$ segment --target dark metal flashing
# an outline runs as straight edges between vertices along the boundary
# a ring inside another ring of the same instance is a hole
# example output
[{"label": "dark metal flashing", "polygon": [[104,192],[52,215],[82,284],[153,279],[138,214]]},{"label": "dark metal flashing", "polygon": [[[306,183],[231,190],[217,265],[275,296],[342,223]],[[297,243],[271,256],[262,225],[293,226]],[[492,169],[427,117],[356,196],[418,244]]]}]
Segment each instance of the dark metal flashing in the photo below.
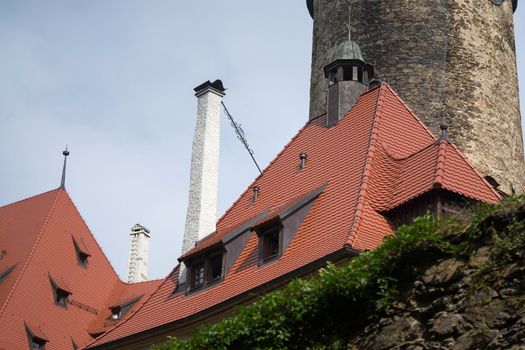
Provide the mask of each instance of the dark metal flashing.
[{"label": "dark metal flashing", "polygon": [[306,195],[294,204],[291,206],[287,208],[280,213],[279,212],[279,216],[283,219],[290,215],[303,206],[307,204],[311,201],[317,198],[324,190],[327,184],[327,183],[322,184],[322,185]]},{"label": "dark metal flashing", "polygon": [[343,248],[326,256],[316,260],[295,270],[245,292],[199,312],[178,320],[118,339],[111,342],[92,347],[86,348],[92,350],[102,350],[119,349],[123,346],[135,343],[138,341],[157,336],[179,327],[196,323],[201,320],[217,315],[231,308],[232,304],[239,304],[242,302],[247,302],[251,299],[281,287],[289,281],[296,278],[300,278],[316,272],[328,262],[335,262],[340,261],[346,258],[353,258],[361,252],[351,249]]},{"label": "dark metal flashing", "polygon": [[266,226],[275,221],[281,221],[283,220],[304,206],[318,197],[324,190],[328,182],[326,182],[309,193],[305,195],[295,202],[288,207],[277,213],[269,221],[265,222],[260,225],[256,225],[252,227],[253,231],[262,226]]},{"label": "dark metal flashing", "polygon": [[219,241],[203,249],[187,255],[183,257],[178,258],[179,263],[180,262],[188,262],[192,260],[197,257],[201,257],[204,256],[211,251],[224,250],[226,250],[222,241]]},{"label": "dark metal flashing", "polygon": [[133,297],[129,299],[114,305],[108,307],[111,309],[112,308],[122,307],[121,308],[131,305],[135,304],[138,301],[145,295],[143,294],[140,295],[136,297]]},{"label": "dark metal flashing", "polygon": [[212,83],[209,80],[205,82],[194,88],[195,94],[197,96],[201,95],[203,93],[208,90],[211,90],[223,96],[224,95],[226,90],[223,85],[222,81],[219,78]]},{"label": "dark metal flashing", "polygon": [[222,243],[227,244],[245,231],[249,229],[258,222],[268,216],[269,212],[269,210],[265,210],[265,211],[259,214],[258,214],[251,219],[250,219],[244,224],[227,235],[223,238],[222,239]]}]

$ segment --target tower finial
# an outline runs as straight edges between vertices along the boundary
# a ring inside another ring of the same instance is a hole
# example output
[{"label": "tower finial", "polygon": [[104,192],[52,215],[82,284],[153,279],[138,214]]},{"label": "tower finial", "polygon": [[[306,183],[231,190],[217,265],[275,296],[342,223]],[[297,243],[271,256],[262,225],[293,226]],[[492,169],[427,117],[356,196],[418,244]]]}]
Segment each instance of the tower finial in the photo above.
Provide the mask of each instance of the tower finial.
[{"label": "tower finial", "polygon": [[61,182],[60,189],[64,190],[65,188],[65,183],[66,169],[67,157],[68,157],[70,153],[68,150],[67,144],[66,147],[62,154],[63,154],[64,158],[63,168]]},{"label": "tower finial", "polygon": [[348,20],[348,24],[346,24],[346,25],[348,29],[348,41],[351,42],[352,42],[352,29],[353,31],[354,27],[352,27],[352,16],[351,18],[352,12],[352,5],[350,5],[349,8]]}]

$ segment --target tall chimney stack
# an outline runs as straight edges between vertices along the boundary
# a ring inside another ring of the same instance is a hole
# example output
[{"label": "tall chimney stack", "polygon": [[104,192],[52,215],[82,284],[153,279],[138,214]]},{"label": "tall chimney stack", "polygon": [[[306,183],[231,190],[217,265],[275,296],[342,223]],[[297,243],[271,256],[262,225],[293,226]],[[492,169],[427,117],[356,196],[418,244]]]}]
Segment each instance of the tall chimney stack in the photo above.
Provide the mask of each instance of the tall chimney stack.
[{"label": "tall chimney stack", "polygon": [[215,231],[216,225],[217,198],[219,155],[220,137],[220,121],[221,103],[226,91],[220,79],[212,83],[208,81],[195,88],[195,95],[198,99],[197,116],[192,152],[189,195],[182,251],[183,254],[193,248],[198,240]]},{"label": "tall chimney stack", "polygon": [[128,282],[140,282],[147,281],[147,274],[149,250],[149,245],[150,231],[145,227],[139,224],[135,224],[131,229],[130,238],[130,246],[128,264]]}]

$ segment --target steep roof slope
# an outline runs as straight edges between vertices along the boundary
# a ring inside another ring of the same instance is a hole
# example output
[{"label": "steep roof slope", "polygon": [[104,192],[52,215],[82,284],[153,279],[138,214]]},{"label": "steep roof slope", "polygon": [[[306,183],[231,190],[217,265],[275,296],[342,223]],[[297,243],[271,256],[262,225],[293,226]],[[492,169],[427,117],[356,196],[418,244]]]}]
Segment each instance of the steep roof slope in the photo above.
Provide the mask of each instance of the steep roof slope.
[{"label": "steep roof slope", "polygon": [[[400,192],[411,192],[412,183],[423,182],[417,193],[423,193],[432,189],[436,183],[446,183],[450,190],[460,193],[464,181],[473,181],[474,199],[493,203],[499,200],[497,193],[476,173],[464,158],[453,157],[454,161],[449,164],[446,158],[440,160],[439,169],[445,169],[446,179],[437,182],[435,176],[438,152],[422,153],[423,160],[416,163],[398,165],[393,157],[406,158],[435,144],[436,140],[428,130],[412,113],[387,84],[363,94],[351,111],[335,126],[326,128],[326,116],[311,121],[302,129],[218,221],[217,231],[204,239],[185,256],[196,255],[212,246],[228,239],[237,228],[264,213],[271,217],[288,205],[293,198],[300,198],[317,189],[322,192],[315,199],[293,239],[278,260],[264,265],[258,264],[258,237],[252,232],[238,257],[222,282],[194,294],[175,293],[179,273],[177,268],[169,275],[160,287],[136,313],[99,338],[88,347],[95,349],[116,346],[137,336],[152,334],[157,330],[173,327],[247,293],[317,262],[323,262],[346,250],[356,251],[375,248],[386,235],[393,234],[392,229],[380,210],[392,203],[391,195],[381,198],[381,193]],[[398,181],[397,176],[407,176],[402,169],[431,165],[431,170],[410,175],[406,183]],[[299,155],[304,152],[309,156],[304,169],[298,169]],[[260,194],[254,203],[251,189],[254,185],[260,187]],[[447,152],[457,152],[454,147],[445,145]]]},{"label": "steep roof slope", "polygon": [[[0,295],[4,296],[0,313],[0,348],[10,349],[28,349],[27,327],[35,335],[47,340],[46,349],[73,349],[73,344],[79,347],[85,345],[93,339],[88,332],[88,327],[99,314],[104,311],[117,284],[121,282],[89,230],[67,193],[63,190],[59,189],[0,208],[0,222],[2,245],[7,247],[7,261],[0,261],[0,265],[2,269],[18,261],[17,266],[0,286]],[[55,303],[54,285],[70,293],[69,303],[64,306]],[[78,250],[76,246],[89,255],[87,264],[81,264],[78,259]],[[144,285],[144,293],[149,293],[158,285],[159,281]]]},{"label": "steep roof slope", "polygon": [[30,254],[34,245],[35,241],[43,226],[56,199],[58,190],[53,190],[31,198],[8,205],[0,208],[0,276],[5,275],[0,280],[0,310],[3,309],[8,297]]}]

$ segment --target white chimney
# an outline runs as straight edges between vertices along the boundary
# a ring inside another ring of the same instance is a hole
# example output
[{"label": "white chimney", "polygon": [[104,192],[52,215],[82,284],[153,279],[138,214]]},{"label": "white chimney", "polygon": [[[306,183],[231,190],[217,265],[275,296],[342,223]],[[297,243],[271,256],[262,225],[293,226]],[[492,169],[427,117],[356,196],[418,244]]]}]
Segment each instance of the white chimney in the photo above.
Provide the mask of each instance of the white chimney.
[{"label": "white chimney", "polygon": [[140,224],[136,224],[131,228],[130,239],[130,246],[128,264],[128,282],[140,282],[147,281],[147,274],[149,250],[149,245],[150,231]]},{"label": "white chimney", "polygon": [[194,90],[198,99],[197,116],[192,153],[189,196],[182,250],[183,254],[193,248],[198,240],[215,231],[217,205],[220,135],[220,122],[221,104],[225,89],[221,81],[217,80],[212,83],[208,81],[198,86]]}]

